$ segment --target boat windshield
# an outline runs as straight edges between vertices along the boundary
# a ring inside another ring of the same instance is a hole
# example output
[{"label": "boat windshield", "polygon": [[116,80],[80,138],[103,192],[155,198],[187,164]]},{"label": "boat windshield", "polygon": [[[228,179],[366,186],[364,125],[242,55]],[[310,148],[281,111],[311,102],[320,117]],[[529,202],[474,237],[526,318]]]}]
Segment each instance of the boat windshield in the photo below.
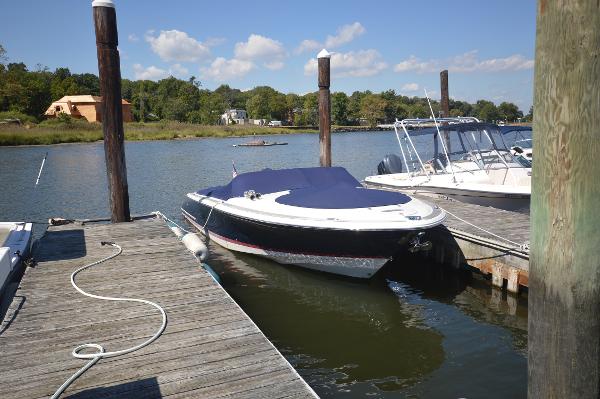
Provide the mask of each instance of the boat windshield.
[{"label": "boat windshield", "polygon": [[509,147],[518,146],[522,148],[532,148],[532,128],[529,126],[503,126],[499,128],[504,137],[505,142],[507,143]]},{"label": "boat windshield", "polygon": [[[403,136],[398,131],[402,152],[410,172],[422,172],[424,168],[427,173],[450,173],[449,160],[455,172],[465,170],[512,168],[524,167],[513,157],[498,126],[492,124],[475,122],[477,123],[462,123],[439,126],[440,134],[436,128],[431,128],[407,131]],[[442,141],[442,137],[448,138]]]}]

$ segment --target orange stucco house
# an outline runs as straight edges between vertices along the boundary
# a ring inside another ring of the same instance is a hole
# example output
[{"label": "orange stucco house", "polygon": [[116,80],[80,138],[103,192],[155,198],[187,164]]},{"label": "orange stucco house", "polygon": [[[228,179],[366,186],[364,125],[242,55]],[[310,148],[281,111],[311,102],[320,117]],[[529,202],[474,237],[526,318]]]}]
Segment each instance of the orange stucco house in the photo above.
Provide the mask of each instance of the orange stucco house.
[{"label": "orange stucco house", "polygon": [[[64,113],[74,118],[84,118],[89,122],[102,122],[101,105],[102,97],[89,95],[77,95],[75,96],[65,96],[51,104],[44,114],[47,117],[57,117],[59,113]],[[133,122],[133,117],[131,111],[131,105],[127,100],[122,100],[123,122]]]}]

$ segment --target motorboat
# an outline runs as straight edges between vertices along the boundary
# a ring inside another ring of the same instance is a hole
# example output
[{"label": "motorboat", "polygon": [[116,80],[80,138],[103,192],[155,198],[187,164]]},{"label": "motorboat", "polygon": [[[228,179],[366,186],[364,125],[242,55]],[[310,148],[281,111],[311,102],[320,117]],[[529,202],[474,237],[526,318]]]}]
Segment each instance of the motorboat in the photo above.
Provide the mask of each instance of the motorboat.
[{"label": "motorboat", "polygon": [[401,251],[427,249],[432,244],[420,241],[425,231],[442,223],[446,213],[436,206],[400,193],[365,188],[342,167],[317,167],[274,170],[270,169],[240,174],[234,177],[229,184],[188,193],[181,209],[184,217],[210,240],[230,250],[258,255],[278,262],[341,275],[362,278],[370,278],[393,256]]},{"label": "motorboat", "polygon": [[4,293],[6,285],[21,268],[23,259],[28,255],[32,236],[32,224],[19,222],[0,222],[0,295]]},{"label": "motorboat", "polygon": [[416,123],[412,120],[396,121],[394,127],[400,150],[401,158],[394,154],[387,155],[378,166],[378,175],[369,176],[364,179],[367,187],[396,190],[413,194],[450,197],[460,201],[514,211],[527,212],[529,208],[531,192],[531,168],[517,161],[506,144],[502,133],[496,124],[478,122],[475,118],[446,118],[434,120],[436,127],[409,131],[406,126]]},{"label": "motorboat", "polygon": [[508,125],[499,127],[504,137],[504,140],[507,144],[516,160],[518,161],[527,167],[531,167],[533,159],[532,136],[532,126]]},{"label": "motorboat", "polygon": [[233,144],[233,147],[258,147],[271,146],[282,145],[286,145],[289,143],[285,142],[270,142],[263,140],[252,140],[252,141],[244,143],[238,144]]}]

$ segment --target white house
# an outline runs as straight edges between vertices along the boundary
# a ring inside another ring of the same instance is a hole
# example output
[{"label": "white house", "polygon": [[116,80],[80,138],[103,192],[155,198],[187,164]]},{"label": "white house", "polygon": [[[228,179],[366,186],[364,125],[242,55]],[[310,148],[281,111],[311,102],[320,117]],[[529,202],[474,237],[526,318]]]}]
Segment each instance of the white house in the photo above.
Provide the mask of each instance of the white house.
[{"label": "white house", "polygon": [[237,124],[244,124],[248,123],[248,118],[246,110],[233,109],[229,109],[225,113],[221,115],[221,124],[225,124],[225,125],[234,123]]}]

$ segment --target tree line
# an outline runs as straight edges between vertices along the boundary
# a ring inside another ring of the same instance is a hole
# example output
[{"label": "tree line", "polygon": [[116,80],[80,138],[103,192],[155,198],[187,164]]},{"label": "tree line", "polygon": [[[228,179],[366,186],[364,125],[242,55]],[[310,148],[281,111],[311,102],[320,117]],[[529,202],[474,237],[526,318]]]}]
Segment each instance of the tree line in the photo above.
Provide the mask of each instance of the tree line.
[{"label": "tree line", "polygon": [[[228,109],[245,109],[251,119],[280,120],[287,124],[302,126],[314,126],[318,124],[318,92],[301,95],[292,93],[284,94],[268,86],[259,86],[245,92],[223,84],[213,91],[204,88],[194,76],[186,80],[170,77],[159,81],[122,79],[122,97],[131,102],[133,115],[136,121],[168,120],[211,125],[220,123],[220,117]],[[91,73],[77,74],[71,73],[68,68],[58,68],[53,72],[39,65],[31,72],[24,63],[8,63],[4,50],[0,44],[0,112],[22,116],[34,122],[42,119],[45,111],[52,102],[66,95],[76,95],[83,94],[100,95],[99,78]],[[399,95],[393,90],[376,93],[368,91],[356,91],[350,95],[343,92],[333,92],[331,98],[331,111],[332,123],[336,125],[348,125],[390,123],[397,119],[431,117],[426,98]],[[478,100],[475,104],[450,99],[450,116],[474,116],[483,121],[504,121],[531,120],[533,109],[526,116],[514,103],[504,102],[497,106],[492,101]],[[438,101],[431,101],[434,111],[438,116],[440,107]]]}]

